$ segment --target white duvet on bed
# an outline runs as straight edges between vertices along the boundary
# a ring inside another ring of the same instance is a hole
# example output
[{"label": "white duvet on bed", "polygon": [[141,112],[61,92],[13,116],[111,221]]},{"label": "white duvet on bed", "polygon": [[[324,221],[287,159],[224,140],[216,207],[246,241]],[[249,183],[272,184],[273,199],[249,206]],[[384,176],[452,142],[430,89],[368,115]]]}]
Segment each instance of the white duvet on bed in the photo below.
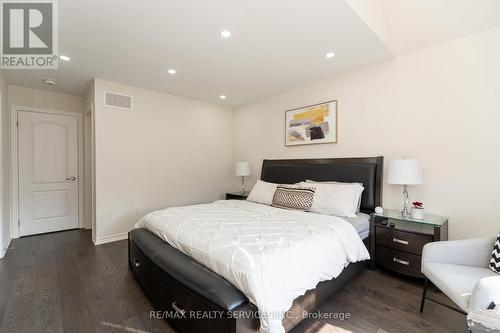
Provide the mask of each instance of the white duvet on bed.
[{"label": "white duvet on bed", "polygon": [[169,208],[149,213],[138,222],[135,228],[146,228],[170,244],[225,278],[238,288],[258,307],[261,317],[261,332],[280,333],[285,332],[282,323],[283,316],[291,306],[294,299],[304,294],[307,290],[315,288],[319,282],[337,277],[349,263],[369,259],[369,254],[357,232],[351,224],[338,217],[280,209],[245,201],[223,200],[208,204]]}]

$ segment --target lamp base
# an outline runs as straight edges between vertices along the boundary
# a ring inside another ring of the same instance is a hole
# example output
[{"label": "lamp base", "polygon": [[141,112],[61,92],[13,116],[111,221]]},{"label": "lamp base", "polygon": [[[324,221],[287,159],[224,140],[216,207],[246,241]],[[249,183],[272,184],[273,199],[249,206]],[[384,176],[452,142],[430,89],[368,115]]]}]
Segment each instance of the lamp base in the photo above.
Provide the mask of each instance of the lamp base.
[{"label": "lamp base", "polygon": [[244,176],[242,176],[241,179],[241,184],[242,188],[241,192],[244,193],[245,193],[245,183]]},{"label": "lamp base", "polygon": [[407,185],[403,185],[403,195],[404,199],[403,204],[403,208],[401,212],[401,216],[405,217],[409,217],[410,215],[408,210],[409,202],[409,198],[407,189]]},{"label": "lamp base", "polygon": [[401,216],[405,217],[409,217],[410,215],[407,209],[407,207],[403,207],[405,208],[401,211]]}]

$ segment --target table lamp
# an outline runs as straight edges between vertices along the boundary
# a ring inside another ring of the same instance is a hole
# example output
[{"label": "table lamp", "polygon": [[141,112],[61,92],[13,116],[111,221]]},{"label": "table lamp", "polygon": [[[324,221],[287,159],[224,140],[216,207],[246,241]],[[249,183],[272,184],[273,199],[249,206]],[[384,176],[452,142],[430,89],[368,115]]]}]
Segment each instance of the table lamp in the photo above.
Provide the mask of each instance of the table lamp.
[{"label": "table lamp", "polygon": [[403,195],[404,199],[403,204],[403,208],[400,214],[405,217],[410,215],[408,211],[409,200],[407,188],[408,185],[418,185],[423,184],[423,174],[421,166],[419,161],[415,159],[401,159],[397,160],[392,160],[389,162],[388,179],[388,184],[403,185]]},{"label": "table lamp", "polygon": [[236,163],[235,171],[235,175],[241,177],[242,193],[246,192],[245,191],[245,181],[244,177],[247,176],[251,176],[252,172],[250,163],[245,161],[241,161]]}]

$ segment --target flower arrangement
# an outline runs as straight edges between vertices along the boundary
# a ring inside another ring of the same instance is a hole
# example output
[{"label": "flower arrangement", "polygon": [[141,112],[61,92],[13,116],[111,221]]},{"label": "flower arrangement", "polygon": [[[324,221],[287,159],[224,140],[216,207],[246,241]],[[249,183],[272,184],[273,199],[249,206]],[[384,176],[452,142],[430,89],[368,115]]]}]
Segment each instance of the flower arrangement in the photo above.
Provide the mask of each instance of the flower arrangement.
[{"label": "flower arrangement", "polygon": [[424,208],[423,203],[418,201],[415,201],[412,203],[414,208],[421,209],[423,209]]},{"label": "flower arrangement", "polygon": [[424,211],[424,206],[422,202],[418,201],[414,201],[412,204],[413,206],[411,212],[411,214],[412,218],[417,219],[424,219],[425,216]]}]

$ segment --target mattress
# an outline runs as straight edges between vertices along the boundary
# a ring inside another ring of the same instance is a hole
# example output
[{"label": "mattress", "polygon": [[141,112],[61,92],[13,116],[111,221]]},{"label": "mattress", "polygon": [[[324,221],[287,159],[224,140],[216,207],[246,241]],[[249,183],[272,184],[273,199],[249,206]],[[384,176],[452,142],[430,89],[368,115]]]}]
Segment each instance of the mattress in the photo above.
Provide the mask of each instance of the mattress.
[{"label": "mattress", "polygon": [[370,222],[370,216],[367,214],[359,212],[356,217],[348,218],[344,218],[346,221],[352,224],[358,233],[361,239],[365,239],[369,236]]},{"label": "mattress", "polygon": [[171,245],[225,278],[246,295],[259,309],[262,333],[283,333],[282,320],[295,298],[316,287],[319,282],[336,278],[348,264],[369,259],[369,254],[352,223],[338,217],[325,215],[286,210],[239,200],[223,200],[208,204],[169,208],[151,213],[141,219],[135,227],[147,229]]}]

